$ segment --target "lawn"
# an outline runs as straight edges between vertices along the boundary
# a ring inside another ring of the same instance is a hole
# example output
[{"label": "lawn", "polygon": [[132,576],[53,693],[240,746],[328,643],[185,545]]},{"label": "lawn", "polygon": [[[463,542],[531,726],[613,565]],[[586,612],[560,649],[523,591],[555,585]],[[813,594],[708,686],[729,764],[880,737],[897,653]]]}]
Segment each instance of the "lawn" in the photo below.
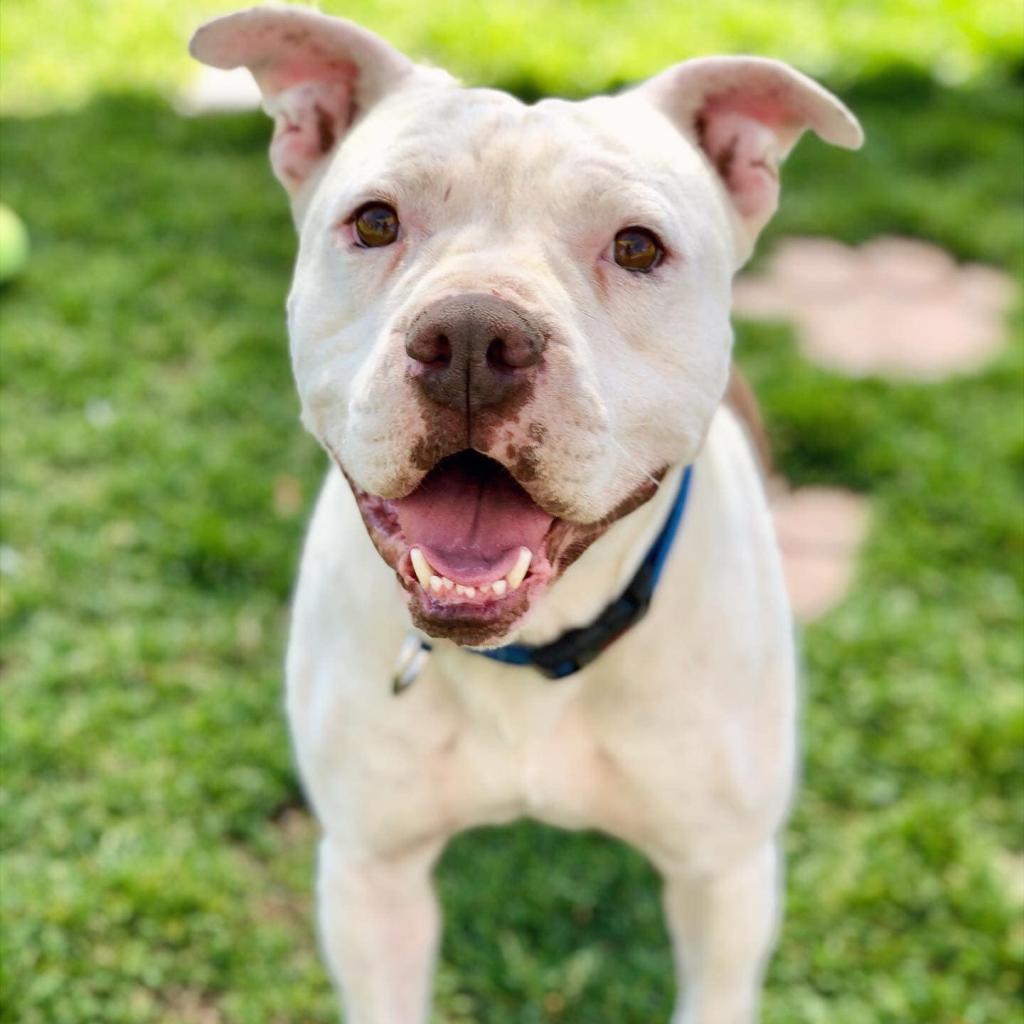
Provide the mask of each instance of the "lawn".
[{"label": "lawn", "polygon": [[[717,0],[712,4],[681,3],[669,0],[453,0],[441,5],[400,0],[324,0],[309,4],[352,19],[380,33],[417,58],[432,58],[471,81],[514,85],[526,93],[580,94],[644,77],[657,68],[689,56],[718,52],[755,52],[791,60],[808,73],[844,80],[896,63],[936,72],[946,82],[971,79],[995,63],[1019,59],[1023,44],[1021,10],[1008,0],[773,0],[768,4],[742,0]],[[57,104],[75,104],[95,91],[146,87],[165,90],[180,85],[194,72],[182,43],[203,18],[250,5],[253,0],[90,0],[87,4],[54,0],[11,0],[4,6],[0,50],[0,107],[4,112],[47,109]]]},{"label": "lawn", "polygon": [[[303,809],[281,712],[280,677],[286,610],[302,529],[325,464],[299,425],[286,354],[282,308],[294,242],[286,207],[264,161],[268,125],[259,115],[183,121],[155,96],[96,92],[78,109],[3,121],[3,197],[29,222],[35,250],[26,275],[2,293],[2,616],[3,1024],[252,1024],[333,1021],[334,1005],[314,944],[311,903],[312,826]],[[1024,840],[1022,836],[1024,537],[1021,520],[1024,461],[1024,320],[1018,303],[1010,349],[983,373],[928,385],[838,378],[803,363],[786,328],[741,323],[739,357],[761,395],[780,464],[793,481],[844,485],[871,494],[874,520],[854,591],[839,609],[805,631],[804,783],[786,839],[789,867],[785,931],[769,976],[764,1018],[768,1024],[1003,1024],[1024,1009]],[[439,871],[448,925],[438,986],[437,1020],[446,1024],[647,1024],[667,1018],[673,987],[655,877],[639,857],[605,838],[526,825],[465,835],[451,847]],[[805,141],[787,165],[783,210],[765,240],[816,232],[854,241],[894,231],[935,239],[963,258],[1024,270],[1020,152],[1021,69],[992,62],[969,83],[952,89],[912,70],[864,69],[843,95],[861,116],[871,143],[855,156]],[[576,89],[563,55],[541,76],[495,68],[524,93]]]}]

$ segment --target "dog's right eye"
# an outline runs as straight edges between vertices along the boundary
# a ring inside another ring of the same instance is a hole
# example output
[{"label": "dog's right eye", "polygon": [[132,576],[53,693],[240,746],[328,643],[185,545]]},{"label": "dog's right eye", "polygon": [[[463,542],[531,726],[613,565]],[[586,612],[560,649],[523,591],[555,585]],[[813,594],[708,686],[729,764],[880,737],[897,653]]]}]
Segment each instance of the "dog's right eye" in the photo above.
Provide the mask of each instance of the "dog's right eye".
[{"label": "dog's right eye", "polygon": [[373,202],[365,205],[357,211],[354,220],[354,227],[359,244],[364,247],[380,247],[389,245],[397,240],[399,229],[398,216],[394,208],[385,203]]},{"label": "dog's right eye", "polygon": [[659,265],[664,256],[664,251],[656,235],[648,229],[636,225],[620,230],[615,237],[613,247],[614,260],[621,267],[632,272],[647,273]]}]

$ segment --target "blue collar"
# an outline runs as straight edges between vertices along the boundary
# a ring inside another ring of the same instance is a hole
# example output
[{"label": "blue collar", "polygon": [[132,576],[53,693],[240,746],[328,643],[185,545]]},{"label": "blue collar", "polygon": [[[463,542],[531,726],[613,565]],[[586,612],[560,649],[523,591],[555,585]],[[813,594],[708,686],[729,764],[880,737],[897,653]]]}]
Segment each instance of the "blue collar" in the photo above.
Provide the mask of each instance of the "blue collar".
[{"label": "blue collar", "polygon": [[568,630],[552,642],[538,646],[515,644],[473,653],[510,665],[534,668],[549,678],[557,680],[570,676],[592,662],[626,632],[646,615],[676,537],[688,499],[693,466],[687,466],[683,473],[675,500],[664,525],[637,571],[621,595],[607,606],[590,625]]}]

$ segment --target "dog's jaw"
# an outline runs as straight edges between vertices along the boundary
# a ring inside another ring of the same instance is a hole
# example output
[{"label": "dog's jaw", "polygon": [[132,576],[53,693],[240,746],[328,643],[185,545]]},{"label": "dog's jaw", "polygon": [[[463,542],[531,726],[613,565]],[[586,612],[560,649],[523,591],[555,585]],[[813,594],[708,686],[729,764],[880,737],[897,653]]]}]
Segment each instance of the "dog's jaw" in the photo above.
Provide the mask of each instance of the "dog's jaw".
[{"label": "dog's jaw", "polygon": [[[501,645],[517,632],[540,603],[550,586],[614,523],[653,497],[666,469],[654,474],[599,520],[591,523],[574,522],[545,512],[522,490],[521,505],[534,504],[527,533],[531,543],[511,546],[492,561],[482,560],[478,552],[436,551],[406,533],[410,518],[403,514],[403,502],[414,499],[423,482],[405,499],[385,499],[359,488],[340,465],[356,499],[366,530],[378,553],[394,571],[407,597],[408,609],[414,625],[429,636],[450,640],[462,646],[485,648]],[[469,462],[489,462],[473,453],[466,453]],[[479,516],[479,510],[468,509],[466,514]]]}]

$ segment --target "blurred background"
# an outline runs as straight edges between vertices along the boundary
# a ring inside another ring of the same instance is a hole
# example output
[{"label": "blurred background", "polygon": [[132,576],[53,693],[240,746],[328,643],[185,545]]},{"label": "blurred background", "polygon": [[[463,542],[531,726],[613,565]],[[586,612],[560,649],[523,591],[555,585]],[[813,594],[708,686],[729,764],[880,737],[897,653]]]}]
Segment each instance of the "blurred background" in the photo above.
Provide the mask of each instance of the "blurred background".
[{"label": "blurred background", "polygon": [[[201,75],[184,54],[191,29],[231,5],[203,0],[7,0],[0,15],[0,249],[2,737],[2,998],[3,1024],[286,1024],[334,1020],[334,1001],[315,949],[311,891],[314,832],[294,772],[280,704],[286,609],[302,534],[325,462],[298,424],[282,316],[295,240],[285,202],[264,158],[270,129],[243,83]],[[1004,0],[720,0],[716,3],[506,0],[417,4],[395,0],[330,1],[323,8],[358,20],[417,57],[529,99],[613,89],[692,55],[743,51],[786,59],[836,90],[862,119],[869,143],[855,155],[805,139],[785,166],[782,207],[737,288],[738,358],[761,398],[779,472],[771,487],[804,642],[804,780],[787,836],[787,917],[767,985],[763,1020],[776,1024],[1003,1024],[1024,1014],[1024,722],[1022,618],[1024,587],[1024,328],[1019,283],[1024,263],[1024,6]],[[446,1024],[646,1024],[667,1019],[674,993],[654,874],[638,855],[604,838],[523,825],[460,837],[439,869],[447,922],[435,1019]]]}]

